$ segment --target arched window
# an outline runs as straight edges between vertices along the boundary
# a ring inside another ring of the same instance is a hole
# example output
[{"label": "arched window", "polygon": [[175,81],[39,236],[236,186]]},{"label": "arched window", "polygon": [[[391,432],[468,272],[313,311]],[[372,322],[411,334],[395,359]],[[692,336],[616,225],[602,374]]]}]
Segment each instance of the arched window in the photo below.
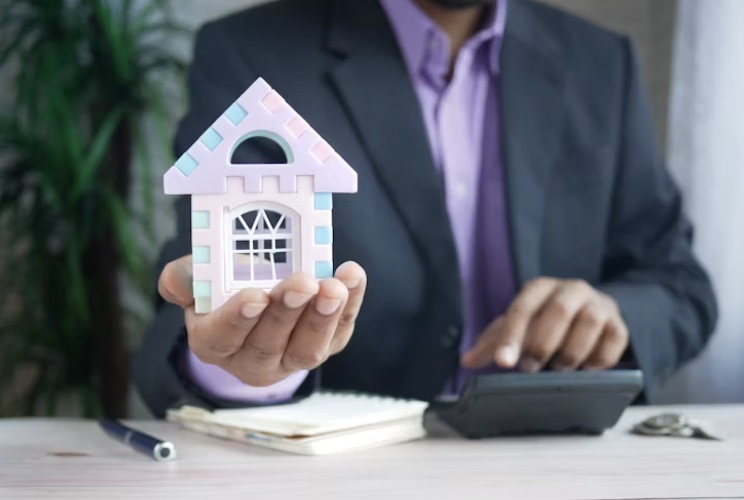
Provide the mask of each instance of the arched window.
[{"label": "arched window", "polygon": [[259,205],[242,207],[232,213],[229,222],[230,245],[228,259],[228,275],[233,289],[252,287],[270,288],[296,271],[298,266],[298,235],[296,231],[298,219],[295,213],[285,207],[263,203]]},{"label": "arched window", "polygon": [[294,162],[294,158],[292,150],[290,146],[284,138],[270,131],[259,130],[249,133],[236,142],[230,155],[230,162],[235,165],[252,164],[262,163],[265,164],[289,164]]}]

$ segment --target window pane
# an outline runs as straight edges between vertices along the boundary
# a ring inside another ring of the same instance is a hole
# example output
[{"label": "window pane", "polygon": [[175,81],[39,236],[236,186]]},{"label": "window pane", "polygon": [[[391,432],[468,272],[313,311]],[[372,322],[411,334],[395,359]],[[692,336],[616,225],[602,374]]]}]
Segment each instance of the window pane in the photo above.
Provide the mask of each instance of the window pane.
[{"label": "window pane", "polygon": [[293,267],[291,258],[291,254],[288,252],[281,252],[275,254],[275,258],[276,276],[278,280],[285,279],[292,275],[293,271]]},{"label": "window pane", "polygon": [[256,258],[254,264],[255,280],[272,280],[272,267],[271,263],[270,258],[267,254],[260,254]]},{"label": "window pane", "polygon": [[274,259],[276,263],[287,263],[288,261],[288,256],[287,252],[284,251],[274,252]]},{"label": "window pane", "polygon": [[272,227],[272,228],[277,227],[277,225],[282,217],[282,214],[272,211],[266,210],[268,211],[265,211],[267,219],[268,219]]},{"label": "window pane", "polygon": [[291,219],[276,211],[259,209],[246,212],[235,218],[232,225],[233,235],[233,280],[238,281],[270,281],[285,279],[295,272],[291,255],[293,242],[291,234]]},{"label": "window pane", "polygon": [[236,281],[251,281],[251,262],[252,256],[247,254],[233,253],[233,279]]},{"label": "window pane", "polygon": [[252,228],[258,214],[258,211],[250,211],[252,212],[247,212],[236,218],[233,230],[235,234],[247,234]]}]

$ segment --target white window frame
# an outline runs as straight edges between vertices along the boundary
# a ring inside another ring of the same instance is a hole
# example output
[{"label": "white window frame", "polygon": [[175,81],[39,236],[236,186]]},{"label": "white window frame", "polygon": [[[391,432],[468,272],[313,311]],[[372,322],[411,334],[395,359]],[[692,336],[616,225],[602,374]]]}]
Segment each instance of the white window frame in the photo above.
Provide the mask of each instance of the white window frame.
[{"label": "white window frame", "polygon": [[[277,285],[281,280],[279,279],[244,281],[234,279],[234,246],[236,241],[268,241],[287,238],[277,238],[275,234],[263,236],[251,239],[235,239],[233,232],[233,223],[244,214],[256,211],[262,212],[269,211],[277,213],[288,220],[290,225],[290,231],[287,235],[291,243],[288,248],[291,259],[292,273],[299,272],[301,266],[300,223],[300,216],[287,206],[276,203],[260,202],[243,205],[229,212],[225,218],[224,235],[225,275],[228,291],[230,292],[250,288],[270,289]],[[247,228],[249,232],[255,231],[261,218],[257,217],[253,228]],[[261,250],[261,252],[270,253],[273,261],[273,253],[269,250]],[[272,274],[276,277],[276,270],[272,264]],[[253,264],[250,271],[253,273]]]}]

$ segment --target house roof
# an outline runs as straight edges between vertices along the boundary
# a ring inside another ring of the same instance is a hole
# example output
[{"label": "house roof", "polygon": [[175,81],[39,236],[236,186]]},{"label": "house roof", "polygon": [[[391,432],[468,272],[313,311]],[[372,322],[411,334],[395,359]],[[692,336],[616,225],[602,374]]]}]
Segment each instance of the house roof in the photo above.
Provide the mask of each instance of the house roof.
[{"label": "house roof", "polygon": [[[305,122],[285,100],[262,79],[257,79],[176,162],[164,175],[164,189],[166,194],[221,194],[226,192],[226,177],[243,177],[246,193],[260,193],[263,176],[278,176],[280,191],[288,193],[296,192],[297,176],[313,176],[315,193],[352,193],[357,191],[357,174],[333,149],[326,141]],[[288,164],[231,164],[231,157],[236,147],[245,140],[256,136],[266,137],[276,141],[287,152]]]}]

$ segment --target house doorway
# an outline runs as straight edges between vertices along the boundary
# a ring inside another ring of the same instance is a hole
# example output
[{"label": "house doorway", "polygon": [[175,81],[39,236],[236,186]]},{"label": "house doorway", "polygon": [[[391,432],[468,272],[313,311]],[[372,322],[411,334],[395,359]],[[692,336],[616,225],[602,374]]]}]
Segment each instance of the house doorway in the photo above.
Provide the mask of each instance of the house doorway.
[{"label": "house doorway", "polygon": [[233,211],[228,219],[229,228],[226,233],[230,241],[226,241],[228,281],[232,290],[236,290],[250,287],[271,288],[295,272],[299,269],[299,217],[294,211],[278,204],[261,203],[243,206]]}]

